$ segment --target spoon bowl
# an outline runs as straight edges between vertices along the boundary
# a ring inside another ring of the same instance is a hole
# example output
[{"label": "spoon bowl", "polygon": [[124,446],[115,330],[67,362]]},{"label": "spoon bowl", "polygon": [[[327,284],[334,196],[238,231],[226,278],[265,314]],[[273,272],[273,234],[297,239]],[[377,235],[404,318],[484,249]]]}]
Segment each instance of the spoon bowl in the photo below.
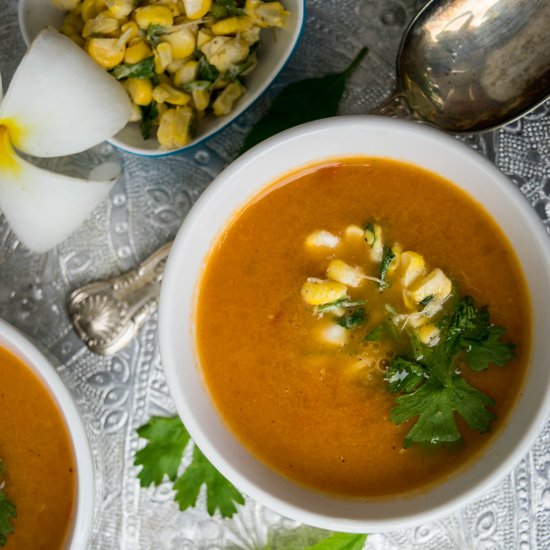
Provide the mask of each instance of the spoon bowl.
[{"label": "spoon bowl", "polygon": [[397,90],[392,98],[375,110],[376,113],[420,120],[452,133],[487,131],[509,123],[530,111],[550,97],[550,3],[546,0],[432,0],[414,19],[407,30],[400,46],[397,65]]}]

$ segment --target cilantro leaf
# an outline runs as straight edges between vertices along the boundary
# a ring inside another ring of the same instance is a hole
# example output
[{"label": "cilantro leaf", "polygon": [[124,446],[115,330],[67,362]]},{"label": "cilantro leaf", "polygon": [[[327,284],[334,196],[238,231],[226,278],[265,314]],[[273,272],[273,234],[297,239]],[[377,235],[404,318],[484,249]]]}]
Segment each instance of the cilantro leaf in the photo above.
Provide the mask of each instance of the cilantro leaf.
[{"label": "cilantro leaf", "polygon": [[134,464],[143,466],[138,475],[142,487],[147,487],[152,484],[159,485],[162,481],[165,475],[173,482],[176,478],[185,448],[190,440],[190,436],[178,417],[152,417],[147,424],[140,427],[137,432],[140,437],[148,440],[148,444],[136,453]]},{"label": "cilantro leaf", "polygon": [[156,74],[155,69],[154,55],[139,62],[132,64],[118,64],[110,73],[118,80],[125,78],[134,78],[149,79],[155,77]]},{"label": "cilantro leaf", "polygon": [[367,314],[365,309],[361,307],[354,309],[337,320],[336,323],[341,326],[347,329],[352,329],[357,327],[361,325],[366,322],[367,318]]},{"label": "cilantro leaf", "polygon": [[379,341],[386,339],[398,339],[398,333],[397,329],[392,321],[387,319],[382,321],[373,327],[365,337],[364,341],[368,342]]},{"label": "cilantro leaf", "polygon": [[334,534],[307,548],[307,550],[362,550],[367,539],[367,535],[363,534],[335,533]]},{"label": "cilantro leaf", "polygon": [[[0,483],[0,546],[2,547],[6,545],[7,540],[6,536],[14,532],[10,519],[17,517],[15,505],[8,499],[3,490]],[[0,475],[2,475],[3,469],[3,465],[0,460]]]},{"label": "cilantro leaf", "polygon": [[211,7],[210,12],[212,16],[216,19],[222,19],[227,17],[234,16],[246,15],[246,11],[238,6],[237,2],[234,0],[214,0]]},{"label": "cilantro leaf", "polygon": [[[395,253],[393,251],[390,247],[385,246],[383,250],[383,254],[380,266],[380,270],[379,279],[384,281],[388,270],[392,262],[395,257]],[[378,287],[379,286],[386,286],[386,284],[379,283]]]},{"label": "cilantro leaf", "polygon": [[147,29],[146,36],[151,45],[155,47],[160,43],[161,37],[165,34],[167,30],[165,26],[158,24],[150,24]]},{"label": "cilantro leaf", "polygon": [[220,73],[218,69],[213,65],[211,65],[202,53],[199,57],[199,63],[198,67],[199,75],[199,80],[213,82],[216,80]]},{"label": "cilantro leaf", "polygon": [[149,139],[152,127],[158,117],[158,111],[155,100],[153,101],[147,106],[141,106],[142,118],[139,125],[142,135],[145,140]]},{"label": "cilantro leaf", "polygon": [[196,446],[193,450],[192,461],[182,474],[178,476],[178,471],[180,467],[185,449],[191,440],[189,434],[178,416],[172,417],[152,417],[148,423],[138,429],[138,434],[149,441],[147,445],[136,453],[134,464],[143,466],[138,475],[141,486],[159,485],[165,477],[174,482],[175,498],[182,511],[195,504],[202,485],[206,484],[207,498],[207,511],[212,516],[218,509],[223,517],[231,517],[236,511],[236,504],[244,504],[244,497],[236,488],[217,471]]},{"label": "cilantro leaf", "polygon": [[416,390],[429,376],[427,369],[419,363],[415,361],[410,361],[401,357],[397,357],[396,359],[392,360],[388,368],[385,373],[384,378],[388,384],[388,390],[393,393],[399,392],[410,393]]},{"label": "cilantro leaf", "polygon": [[429,303],[434,300],[435,296],[432,294],[429,295],[424,298],[424,299],[419,302],[419,306],[420,305],[424,307]]},{"label": "cilantro leaf", "polygon": [[180,510],[184,510],[191,506],[195,506],[198,495],[203,484],[207,485],[207,511],[212,516],[218,508],[223,517],[231,517],[237,510],[235,504],[244,504],[244,498],[231,483],[216,470],[199,449],[195,446],[193,452],[193,458],[191,463],[182,475],[173,483],[176,494],[175,500],[178,502]]},{"label": "cilantro leaf", "polygon": [[417,421],[405,437],[404,445],[405,449],[414,443],[438,444],[445,442],[454,442],[459,440],[461,436],[455,422],[453,402],[453,388],[444,386],[437,379],[431,378],[414,393],[399,396],[396,400],[397,405],[390,413],[390,420],[398,425],[418,416]]},{"label": "cilantro leaf", "polygon": [[[470,368],[475,371],[479,371],[487,369],[490,363],[500,366],[504,365],[515,356],[514,350],[516,345],[510,343],[506,343],[499,340],[500,336],[505,333],[505,329],[497,326],[491,326],[488,330],[488,337],[484,341],[478,342],[470,342],[470,347],[466,350],[464,356],[467,363]],[[462,339],[463,346],[469,341]]]},{"label": "cilantro leaf", "polygon": [[269,110],[253,127],[245,139],[240,153],[244,152],[265,139],[294,126],[311,121],[336,115],[340,101],[344,92],[346,83],[367,52],[367,48],[363,48],[351,63],[344,71],[317,78],[310,78],[294,82],[285,87],[274,99]]}]

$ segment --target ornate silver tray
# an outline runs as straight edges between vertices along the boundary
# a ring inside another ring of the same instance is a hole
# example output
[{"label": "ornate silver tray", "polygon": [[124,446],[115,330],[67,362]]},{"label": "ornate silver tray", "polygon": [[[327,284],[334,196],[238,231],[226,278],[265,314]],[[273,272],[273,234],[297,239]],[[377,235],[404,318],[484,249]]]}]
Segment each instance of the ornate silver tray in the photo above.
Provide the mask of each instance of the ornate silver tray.
[{"label": "ornate silver tray", "polygon": [[[65,308],[71,291],[91,281],[116,276],[131,269],[174,236],[189,208],[215,175],[234,158],[248,128],[267,107],[266,96],[234,124],[209,142],[187,153],[158,160],[120,154],[125,171],[110,197],[72,237],[47,255],[31,255],[15,240],[4,219],[0,217],[0,316],[19,327],[47,351],[76,398],[85,420],[94,453],[98,492],[95,523],[89,549],[168,549],[189,550],[255,549],[300,548],[315,535],[314,530],[274,514],[251,500],[230,520],[208,516],[201,500],[196,509],[182,513],[178,509],[168,484],[145,490],[140,488],[132,458],[141,444],[135,430],[153,415],[174,414],[159,359],[155,314],[148,319],[136,338],[122,352],[108,358],[93,354],[75,334]],[[273,93],[290,80],[341,70],[364,44],[371,51],[351,80],[341,106],[341,114],[363,114],[389,96],[393,86],[395,54],[405,26],[425,0],[308,0],[306,31],[297,52],[269,92]],[[370,536],[366,549],[550,549],[550,422],[532,449],[513,472],[481,499],[444,520],[402,531]],[[550,103],[500,131],[461,138],[495,163],[515,183],[539,215],[548,230],[550,222]],[[25,49],[17,25],[17,0],[0,0],[0,64],[5,89]],[[87,166],[115,153],[110,145],[104,144],[70,162]],[[53,161],[60,172],[64,170],[63,161]]]}]

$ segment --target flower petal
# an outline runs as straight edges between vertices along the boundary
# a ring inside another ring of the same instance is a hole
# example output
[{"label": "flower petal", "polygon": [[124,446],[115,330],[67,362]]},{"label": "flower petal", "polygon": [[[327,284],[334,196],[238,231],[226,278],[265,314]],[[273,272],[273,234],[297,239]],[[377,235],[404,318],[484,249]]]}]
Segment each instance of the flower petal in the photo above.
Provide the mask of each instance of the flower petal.
[{"label": "flower petal", "polygon": [[[106,181],[88,181],[52,173],[34,166],[18,156],[11,146],[5,126],[0,128],[0,207],[12,229],[22,243],[35,252],[45,252],[62,241],[82,223],[96,206],[107,196],[116,178]],[[114,176],[111,165],[108,174]]]},{"label": "flower petal", "polygon": [[39,34],[22,60],[13,78],[0,108],[0,123],[8,126],[12,143],[18,149],[34,156],[43,157],[63,156],[83,151],[111,137],[127,124],[131,114],[131,105],[128,97],[121,85],[98,65],[72,41],[49,27]]}]

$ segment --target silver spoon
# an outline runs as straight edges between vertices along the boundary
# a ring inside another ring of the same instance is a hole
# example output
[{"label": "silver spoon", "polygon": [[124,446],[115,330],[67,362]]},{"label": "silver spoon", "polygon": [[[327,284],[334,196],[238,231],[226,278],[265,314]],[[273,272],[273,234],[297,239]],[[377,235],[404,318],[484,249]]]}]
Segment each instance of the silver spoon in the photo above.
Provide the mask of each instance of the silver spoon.
[{"label": "silver spoon", "polygon": [[[405,34],[399,50],[397,68],[398,81],[397,90],[391,98],[371,113],[419,120],[453,133],[486,131],[507,124],[550,98],[550,0],[433,0],[417,15]],[[133,271],[121,276],[90,284],[72,292],[68,306],[69,314],[78,335],[94,352],[106,355],[114,353],[127,345],[147,318],[157,307],[164,266],[172,243],[167,243]]]}]

